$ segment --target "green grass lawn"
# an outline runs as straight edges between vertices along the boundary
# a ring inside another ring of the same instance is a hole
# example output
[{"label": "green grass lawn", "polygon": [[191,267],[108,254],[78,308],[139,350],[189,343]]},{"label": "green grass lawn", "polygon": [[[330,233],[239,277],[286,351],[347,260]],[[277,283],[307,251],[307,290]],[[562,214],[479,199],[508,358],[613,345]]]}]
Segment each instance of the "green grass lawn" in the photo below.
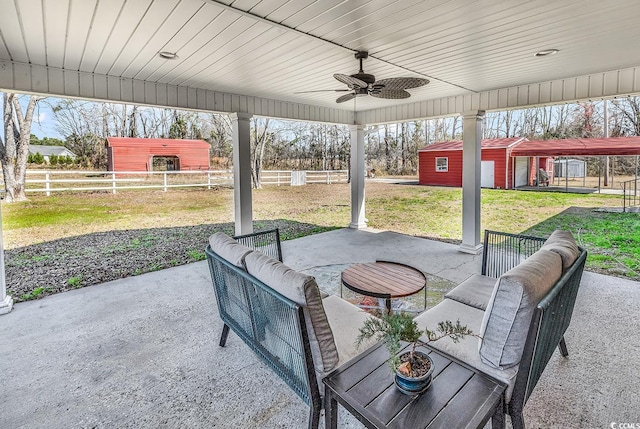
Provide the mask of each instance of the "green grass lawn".
[{"label": "green grass lawn", "polygon": [[[49,197],[32,195],[27,202],[2,205],[5,248],[11,249],[73,236],[104,231],[228,224],[233,221],[232,190],[222,188],[213,190],[132,191],[115,194],[101,193],[61,194]],[[546,236],[556,228],[569,229],[589,252],[587,269],[640,281],[640,214],[603,212],[602,207],[621,207],[621,197],[609,195],[495,190],[482,190],[482,228],[517,233]],[[372,228],[453,241],[461,239],[462,189],[366,182],[366,215]],[[268,225],[305,225],[301,228],[291,227],[284,235],[285,239],[347,226],[350,220],[349,184],[335,184],[294,187],[269,187],[253,191],[253,205],[256,230]]]}]

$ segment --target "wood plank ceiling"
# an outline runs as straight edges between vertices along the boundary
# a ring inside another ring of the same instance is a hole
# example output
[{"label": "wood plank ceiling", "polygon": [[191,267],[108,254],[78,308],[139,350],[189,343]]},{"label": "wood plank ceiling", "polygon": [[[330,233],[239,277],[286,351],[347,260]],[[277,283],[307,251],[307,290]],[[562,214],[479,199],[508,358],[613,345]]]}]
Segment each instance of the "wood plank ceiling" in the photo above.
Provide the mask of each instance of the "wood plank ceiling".
[{"label": "wood plank ceiling", "polygon": [[[388,100],[358,96],[355,108],[360,111],[415,102],[640,66],[637,47],[640,41],[640,3],[636,0],[477,0],[218,0],[0,0],[0,60],[146,81],[349,110],[354,110],[354,103],[335,104],[338,92],[295,94],[302,91],[345,88],[331,76],[335,73],[352,74],[359,70],[353,52],[367,49],[372,56],[364,64],[365,71],[380,79],[399,76],[427,77],[432,82],[427,86],[410,90],[412,97],[407,100]],[[548,47],[561,50],[557,55],[539,58],[533,54]],[[177,52],[177,60],[164,60],[157,55],[161,51]]]}]

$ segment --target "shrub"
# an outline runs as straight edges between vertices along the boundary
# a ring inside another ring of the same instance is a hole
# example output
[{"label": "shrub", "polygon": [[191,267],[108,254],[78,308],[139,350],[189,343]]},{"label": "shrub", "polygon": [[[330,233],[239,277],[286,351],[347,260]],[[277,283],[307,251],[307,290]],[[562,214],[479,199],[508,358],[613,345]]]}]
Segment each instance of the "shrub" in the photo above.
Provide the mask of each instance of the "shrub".
[{"label": "shrub", "polygon": [[36,154],[29,154],[28,157],[28,163],[39,164],[44,164],[45,162],[44,156],[38,152],[34,153]]}]

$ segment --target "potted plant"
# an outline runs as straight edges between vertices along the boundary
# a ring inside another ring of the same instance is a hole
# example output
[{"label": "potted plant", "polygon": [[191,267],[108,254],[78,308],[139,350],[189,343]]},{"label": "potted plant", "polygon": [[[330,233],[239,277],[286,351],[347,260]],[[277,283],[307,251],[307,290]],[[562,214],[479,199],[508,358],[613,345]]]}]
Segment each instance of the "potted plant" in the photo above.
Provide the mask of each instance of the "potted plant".
[{"label": "potted plant", "polygon": [[[461,326],[459,319],[455,324],[450,321],[439,322],[436,332],[429,330],[420,330],[410,314],[400,312],[385,315],[381,318],[373,317],[368,318],[360,329],[356,342],[358,347],[367,339],[374,338],[379,341],[383,339],[390,354],[389,364],[392,371],[395,375],[395,384],[402,393],[413,395],[421,393],[428,389],[431,383],[433,370],[433,362],[429,355],[415,349],[418,345],[427,344],[419,339],[425,335],[429,342],[435,341],[448,336],[456,343],[468,335],[476,335],[466,326]],[[410,348],[407,352],[400,354],[402,347],[402,341],[410,343]]]}]

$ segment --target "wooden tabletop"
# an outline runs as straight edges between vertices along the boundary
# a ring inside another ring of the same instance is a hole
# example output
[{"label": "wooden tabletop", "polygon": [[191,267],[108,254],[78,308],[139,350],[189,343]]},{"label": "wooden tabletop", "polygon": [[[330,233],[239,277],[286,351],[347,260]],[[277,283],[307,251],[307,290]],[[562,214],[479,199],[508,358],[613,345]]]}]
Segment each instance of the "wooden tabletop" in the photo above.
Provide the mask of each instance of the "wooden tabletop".
[{"label": "wooden tabletop", "polygon": [[350,266],[345,270],[341,274],[342,283],[354,292],[369,296],[380,298],[396,298],[408,296],[416,293],[422,290],[426,285],[426,278],[422,272],[414,268],[399,263],[380,261],[375,262],[355,264]]},{"label": "wooden tabletop", "polygon": [[432,385],[426,392],[415,396],[405,395],[396,388],[388,363],[389,353],[383,343],[379,343],[330,373],[323,379],[328,397],[327,409],[325,411],[326,425],[328,429],[338,428],[337,402],[343,406],[368,428],[424,429],[449,428],[482,428],[490,418],[494,418],[492,427],[503,428],[503,396],[506,386],[502,383],[478,372],[465,364],[426,347],[420,346],[422,350],[429,353],[434,362],[434,369]]}]

